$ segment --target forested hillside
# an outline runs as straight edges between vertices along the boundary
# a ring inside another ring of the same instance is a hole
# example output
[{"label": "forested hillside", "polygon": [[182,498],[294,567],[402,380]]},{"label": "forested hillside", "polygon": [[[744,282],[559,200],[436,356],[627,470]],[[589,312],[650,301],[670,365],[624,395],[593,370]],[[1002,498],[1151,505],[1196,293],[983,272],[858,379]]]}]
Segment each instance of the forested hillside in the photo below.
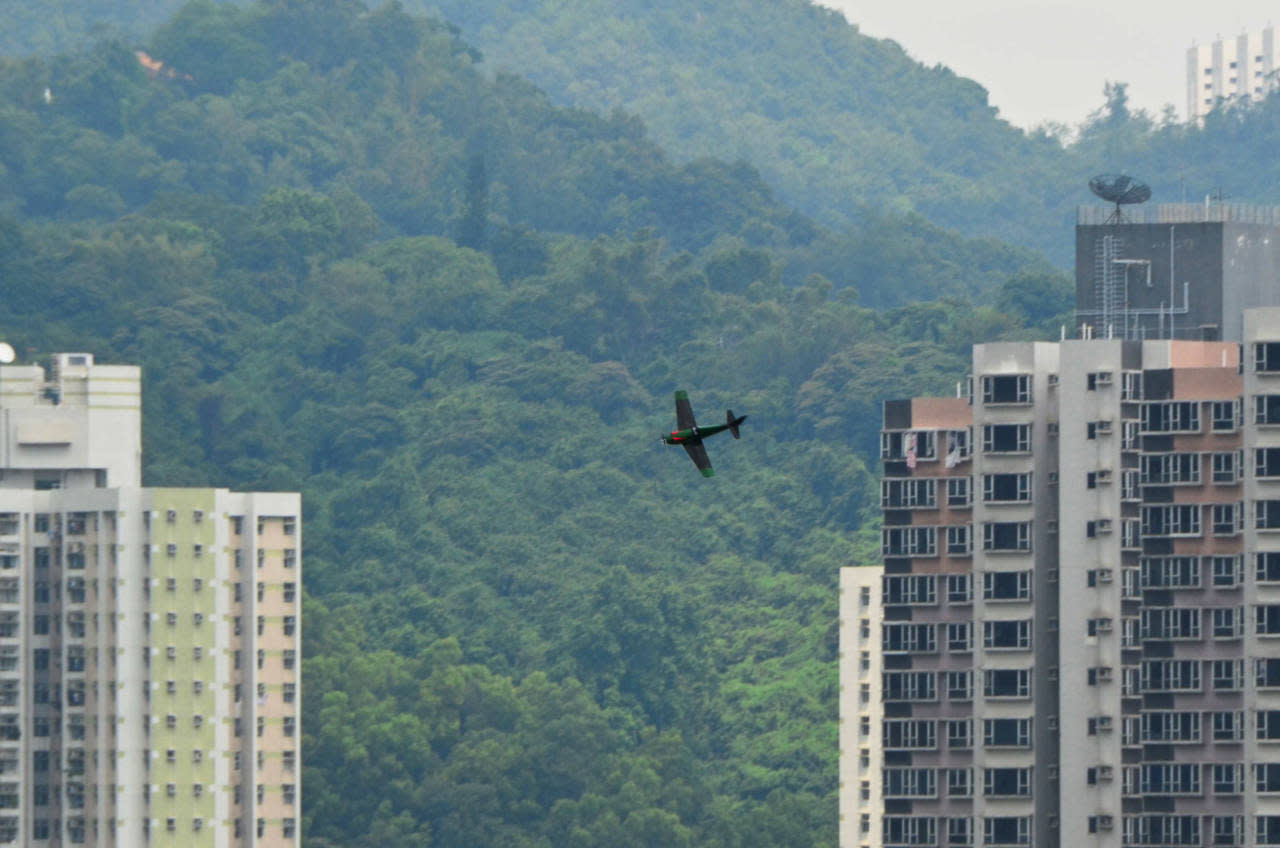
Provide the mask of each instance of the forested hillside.
[{"label": "forested hillside", "polygon": [[[1072,260],[1069,233],[1076,204],[1094,202],[1085,183],[1093,173],[1127,171],[1152,183],[1155,202],[1197,201],[1221,187],[1237,201],[1280,204],[1274,149],[1279,141],[1280,96],[1273,96],[1260,122],[1256,110],[1224,108],[1202,129],[1186,127],[1169,115],[1154,117],[1126,108],[1123,82],[1098,98],[1098,113],[1080,116],[1077,136],[1062,127],[1025,132],[1007,124],[988,103],[986,89],[942,66],[923,67],[894,42],[866,37],[837,13],[800,0],[760,3],[749,0],[664,0],[619,4],[601,0],[405,0],[406,6],[439,13],[482,49],[493,68],[517,68],[563,103],[605,110],[622,107],[643,117],[657,140],[681,158],[705,155],[743,159],[758,168],[781,197],[820,221],[836,225],[882,210],[913,210],[939,225],[1038,249],[1066,269]],[[1169,74],[1183,72],[1175,60]]]},{"label": "forested hillside", "polygon": [[[836,569],[878,557],[873,453],[881,397],[950,390],[973,341],[1049,333],[1070,303],[1067,282],[1006,245],[957,238],[914,218],[882,217],[849,231],[830,232],[778,201],[751,167],[708,159],[674,165],[634,118],[558,108],[528,82],[476,73],[474,51],[445,27],[387,8],[278,1],[242,8],[193,3],[144,45],[175,71],[148,78],[127,46],[109,40],[82,54],[0,61],[0,335],[30,357],[70,348],[144,366],[145,482],[302,490],[305,504],[304,835],[307,846],[782,846],[835,844]],[[711,445],[718,476],[707,481],[656,436],[672,419],[670,391],[684,387],[708,421],[728,406],[750,415],[741,441]]]},{"label": "forested hillside", "polygon": [[[1225,106],[1202,129],[1179,124],[1170,114],[1155,117],[1129,112],[1121,83],[1098,95],[1099,110],[1078,125],[1026,133],[1003,122],[977,82],[957,76],[944,67],[923,67],[895,43],[864,36],[838,14],[799,0],[760,4],[746,0],[548,3],[548,0],[403,0],[405,9],[429,13],[460,27],[487,75],[504,69],[541,86],[555,102],[611,114],[615,108],[643,118],[656,140],[681,163],[710,157],[723,163],[744,160],[783,201],[837,232],[852,224],[874,226],[887,218],[897,228],[906,220],[915,235],[933,237],[925,220],[972,237],[993,238],[1039,251],[1067,269],[1071,261],[1070,238],[1073,206],[1091,200],[1085,181],[1094,173],[1127,171],[1152,183],[1155,202],[1197,201],[1220,191],[1238,202],[1280,203],[1273,155],[1280,105],[1273,101],[1256,110]],[[43,52],[121,32],[127,44],[138,43],[163,14],[180,8],[180,0],[99,4],[60,0],[54,4],[15,0],[0,34],[0,53]],[[254,78],[266,57],[241,52],[248,44],[219,44],[244,63],[243,73]],[[335,0],[309,3],[318,19],[341,20],[349,6]],[[632,224],[649,212],[624,205],[607,209],[606,223]],[[186,16],[215,19],[213,0],[199,0]],[[294,35],[323,39],[312,48],[339,52],[347,45],[322,45],[324,36],[312,26]],[[900,251],[909,257],[920,238]],[[192,74],[207,85],[217,78]]]}]

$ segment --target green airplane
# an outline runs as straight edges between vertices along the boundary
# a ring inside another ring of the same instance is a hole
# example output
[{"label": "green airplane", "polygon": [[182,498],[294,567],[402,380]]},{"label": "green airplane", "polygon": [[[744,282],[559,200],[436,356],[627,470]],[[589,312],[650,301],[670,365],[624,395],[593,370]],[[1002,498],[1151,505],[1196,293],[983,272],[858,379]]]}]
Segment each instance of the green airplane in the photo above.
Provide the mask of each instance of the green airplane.
[{"label": "green airplane", "polygon": [[736,417],[731,409],[727,411],[725,424],[706,427],[699,427],[696,422],[686,391],[679,390],[674,393],[677,422],[677,429],[661,436],[661,441],[669,445],[681,445],[705,478],[715,475],[703,443],[704,438],[729,430],[735,439],[740,438],[738,426],[745,420],[747,416]]}]

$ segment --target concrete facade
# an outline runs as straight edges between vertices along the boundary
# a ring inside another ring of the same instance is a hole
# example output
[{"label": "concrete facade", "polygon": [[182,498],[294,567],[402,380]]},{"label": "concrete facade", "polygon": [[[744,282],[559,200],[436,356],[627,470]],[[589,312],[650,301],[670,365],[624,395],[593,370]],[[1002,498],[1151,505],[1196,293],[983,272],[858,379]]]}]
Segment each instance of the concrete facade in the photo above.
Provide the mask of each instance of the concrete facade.
[{"label": "concrete facade", "polygon": [[1113,208],[1100,206],[1080,207],[1076,229],[1076,286],[1077,332],[1087,327],[1094,338],[1143,339],[1240,340],[1242,336],[1241,314],[1249,308],[1280,305],[1280,209],[1239,204],[1161,204],[1125,209],[1123,223],[1112,220]]},{"label": "concrete facade", "polygon": [[1243,343],[1099,340],[977,345],[967,397],[886,402],[883,433],[883,845],[1067,846],[1280,845],[1280,308],[1249,310],[1242,325]]},{"label": "concrete facade", "polygon": [[881,678],[882,588],[883,566],[842,567],[840,574],[840,590],[839,805],[840,811],[839,844],[843,848],[880,848],[882,828],[882,739]]},{"label": "concrete facade", "polygon": [[297,493],[232,493],[224,489],[156,489],[140,487],[140,374],[138,368],[96,365],[88,354],[59,354],[49,369],[28,365],[0,367],[0,442],[5,452],[0,475],[0,844],[134,846],[299,845],[299,692],[300,502]]}]

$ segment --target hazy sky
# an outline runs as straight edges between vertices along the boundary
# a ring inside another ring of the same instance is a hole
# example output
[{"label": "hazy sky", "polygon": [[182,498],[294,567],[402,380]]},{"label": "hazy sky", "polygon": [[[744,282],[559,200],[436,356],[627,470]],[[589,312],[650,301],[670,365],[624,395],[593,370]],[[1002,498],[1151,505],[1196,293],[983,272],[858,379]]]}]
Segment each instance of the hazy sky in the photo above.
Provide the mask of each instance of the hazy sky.
[{"label": "hazy sky", "polygon": [[1260,0],[1076,0],[1070,3],[1023,0],[817,0],[822,5],[840,10],[867,35],[895,40],[916,59],[928,65],[941,63],[985,86],[1004,119],[1026,128],[1048,120],[1075,125],[1103,104],[1103,84],[1109,80],[1129,83],[1130,103],[1158,115],[1165,103],[1172,103],[1180,116],[1185,116],[1185,49],[1280,22],[1280,8]]}]

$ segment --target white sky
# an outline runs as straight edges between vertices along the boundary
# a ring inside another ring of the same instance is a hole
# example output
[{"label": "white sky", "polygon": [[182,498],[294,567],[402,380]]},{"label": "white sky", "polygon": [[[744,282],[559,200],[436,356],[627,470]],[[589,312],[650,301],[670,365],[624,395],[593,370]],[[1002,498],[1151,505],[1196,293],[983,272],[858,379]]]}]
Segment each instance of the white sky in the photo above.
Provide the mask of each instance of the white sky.
[{"label": "white sky", "polygon": [[1130,104],[1158,115],[1166,103],[1173,103],[1180,117],[1185,117],[1185,51],[1194,43],[1204,45],[1280,22],[1280,8],[1259,0],[1076,0],[1071,3],[1034,0],[817,0],[818,4],[839,10],[866,35],[895,40],[914,58],[928,65],[943,64],[984,86],[1006,121],[1028,128],[1048,120],[1075,126],[1103,104],[1102,88],[1107,80],[1129,83]]}]

